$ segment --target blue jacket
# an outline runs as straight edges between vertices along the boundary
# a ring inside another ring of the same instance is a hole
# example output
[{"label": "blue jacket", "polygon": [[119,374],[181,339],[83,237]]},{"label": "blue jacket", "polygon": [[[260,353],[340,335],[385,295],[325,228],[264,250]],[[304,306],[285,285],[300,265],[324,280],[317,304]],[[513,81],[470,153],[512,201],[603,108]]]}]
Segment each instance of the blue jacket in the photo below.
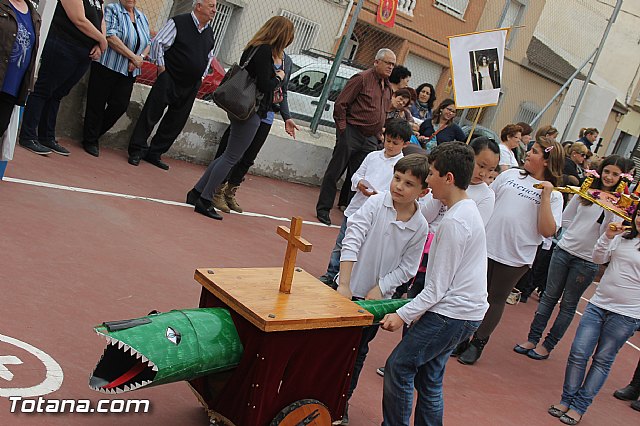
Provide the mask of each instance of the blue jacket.
[{"label": "blue jacket", "polygon": [[[464,133],[460,127],[456,123],[451,123],[445,128],[438,132],[436,136],[436,140],[438,145],[444,142],[455,141],[465,141],[466,139]],[[431,119],[423,121],[421,125],[419,131],[420,135],[425,136],[429,138],[435,133],[435,130]]]}]

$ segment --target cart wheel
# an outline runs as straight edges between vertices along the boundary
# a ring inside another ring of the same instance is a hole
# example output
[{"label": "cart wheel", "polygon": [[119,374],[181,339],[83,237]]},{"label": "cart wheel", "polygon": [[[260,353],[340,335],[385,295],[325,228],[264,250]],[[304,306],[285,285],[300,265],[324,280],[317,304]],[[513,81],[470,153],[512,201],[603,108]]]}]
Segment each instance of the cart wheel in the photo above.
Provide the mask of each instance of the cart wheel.
[{"label": "cart wheel", "polygon": [[331,416],[327,407],[319,401],[312,399],[306,399],[297,401],[284,408],[271,422],[269,426],[304,426],[308,425],[317,426],[327,426],[331,425]]}]

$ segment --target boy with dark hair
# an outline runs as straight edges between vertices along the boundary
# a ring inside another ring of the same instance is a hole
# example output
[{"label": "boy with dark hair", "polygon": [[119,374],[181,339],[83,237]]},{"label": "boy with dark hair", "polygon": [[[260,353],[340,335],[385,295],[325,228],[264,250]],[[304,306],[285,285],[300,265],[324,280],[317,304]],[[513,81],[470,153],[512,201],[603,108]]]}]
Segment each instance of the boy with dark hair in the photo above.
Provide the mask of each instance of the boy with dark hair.
[{"label": "boy with dark hair", "polygon": [[453,142],[436,146],[429,157],[430,171],[427,181],[434,197],[442,202],[448,209],[440,223],[430,249],[424,288],[416,298],[393,314],[387,315],[381,322],[382,328],[389,331],[400,329],[404,324],[413,324],[389,357],[385,366],[383,404],[383,426],[409,425],[411,415],[414,386],[419,394],[415,412],[415,424],[442,425],[443,410],[442,384],[446,363],[451,353],[459,342],[470,337],[478,327],[488,307],[487,298],[487,264],[486,241],[483,221],[474,201],[468,198],[465,191],[470,183],[474,167],[474,151],[464,143]]},{"label": "boy with dark hair", "polygon": [[351,181],[351,189],[356,192],[344,213],[345,217],[335,243],[326,272],[318,279],[325,284],[336,289],[335,278],[338,273],[340,265],[340,254],[347,224],[347,219],[361,207],[371,195],[375,194],[379,191],[387,191],[393,175],[393,167],[403,156],[402,149],[409,144],[412,133],[410,126],[404,119],[390,119],[385,123],[384,140],[384,149],[369,153],[359,168],[353,175]]},{"label": "boy with dark hair", "polygon": [[[388,192],[371,195],[360,209],[348,218],[341,256],[338,293],[353,300],[372,299],[390,299],[397,287],[415,275],[428,231],[428,225],[421,213],[416,200],[427,194],[426,178],[428,174],[428,162],[425,155],[413,154],[403,158],[396,163]],[[368,346],[375,336],[379,327],[376,325],[364,328],[347,397],[350,398],[355,388],[369,348]],[[342,424],[348,424],[348,416],[346,412]]]}]

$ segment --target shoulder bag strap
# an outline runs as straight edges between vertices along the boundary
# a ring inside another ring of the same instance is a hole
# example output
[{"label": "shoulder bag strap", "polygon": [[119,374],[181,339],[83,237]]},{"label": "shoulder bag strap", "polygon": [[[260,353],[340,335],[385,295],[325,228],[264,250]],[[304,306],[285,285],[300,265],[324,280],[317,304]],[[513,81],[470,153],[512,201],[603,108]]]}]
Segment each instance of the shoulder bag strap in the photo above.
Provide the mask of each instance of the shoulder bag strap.
[{"label": "shoulder bag strap", "polygon": [[245,62],[241,65],[241,69],[244,69],[249,63],[257,51],[259,47],[260,46],[254,46],[253,50],[249,55],[249,56]]}]

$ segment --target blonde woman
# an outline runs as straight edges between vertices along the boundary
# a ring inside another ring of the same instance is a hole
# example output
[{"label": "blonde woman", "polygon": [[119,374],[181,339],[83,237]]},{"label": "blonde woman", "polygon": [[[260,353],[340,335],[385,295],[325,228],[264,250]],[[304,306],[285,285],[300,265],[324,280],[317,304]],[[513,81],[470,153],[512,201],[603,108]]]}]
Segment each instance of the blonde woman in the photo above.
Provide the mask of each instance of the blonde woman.
[{"label": "blonde woman", "polygon": [[240,60],[242,64],[253,54],[246,68],[251,77],[256,79],[257,90],[264,95],[255,114],[250,118],[244,121],[239,121],[230,116],[230,132],[227,148],[222,155],[210,163],[206,171],[187,196],[187,202],[195,203],[195,211],[213,219],[222,220],[222,216],[213,208],[212,201],[215,194],[227,176],[232,167],[240,160],[253,140],[263,118],[267,117],[268,112],[273,110],[274,98],[281,96],[281,87],[286,75],[282,68],[275,70],[274,66],[275,62],[282,63],[284,55],[284,49],[292,43],[294,36],[294,28],[292,22],[283,16],[275,16],[267,21],[247,44]]}]

